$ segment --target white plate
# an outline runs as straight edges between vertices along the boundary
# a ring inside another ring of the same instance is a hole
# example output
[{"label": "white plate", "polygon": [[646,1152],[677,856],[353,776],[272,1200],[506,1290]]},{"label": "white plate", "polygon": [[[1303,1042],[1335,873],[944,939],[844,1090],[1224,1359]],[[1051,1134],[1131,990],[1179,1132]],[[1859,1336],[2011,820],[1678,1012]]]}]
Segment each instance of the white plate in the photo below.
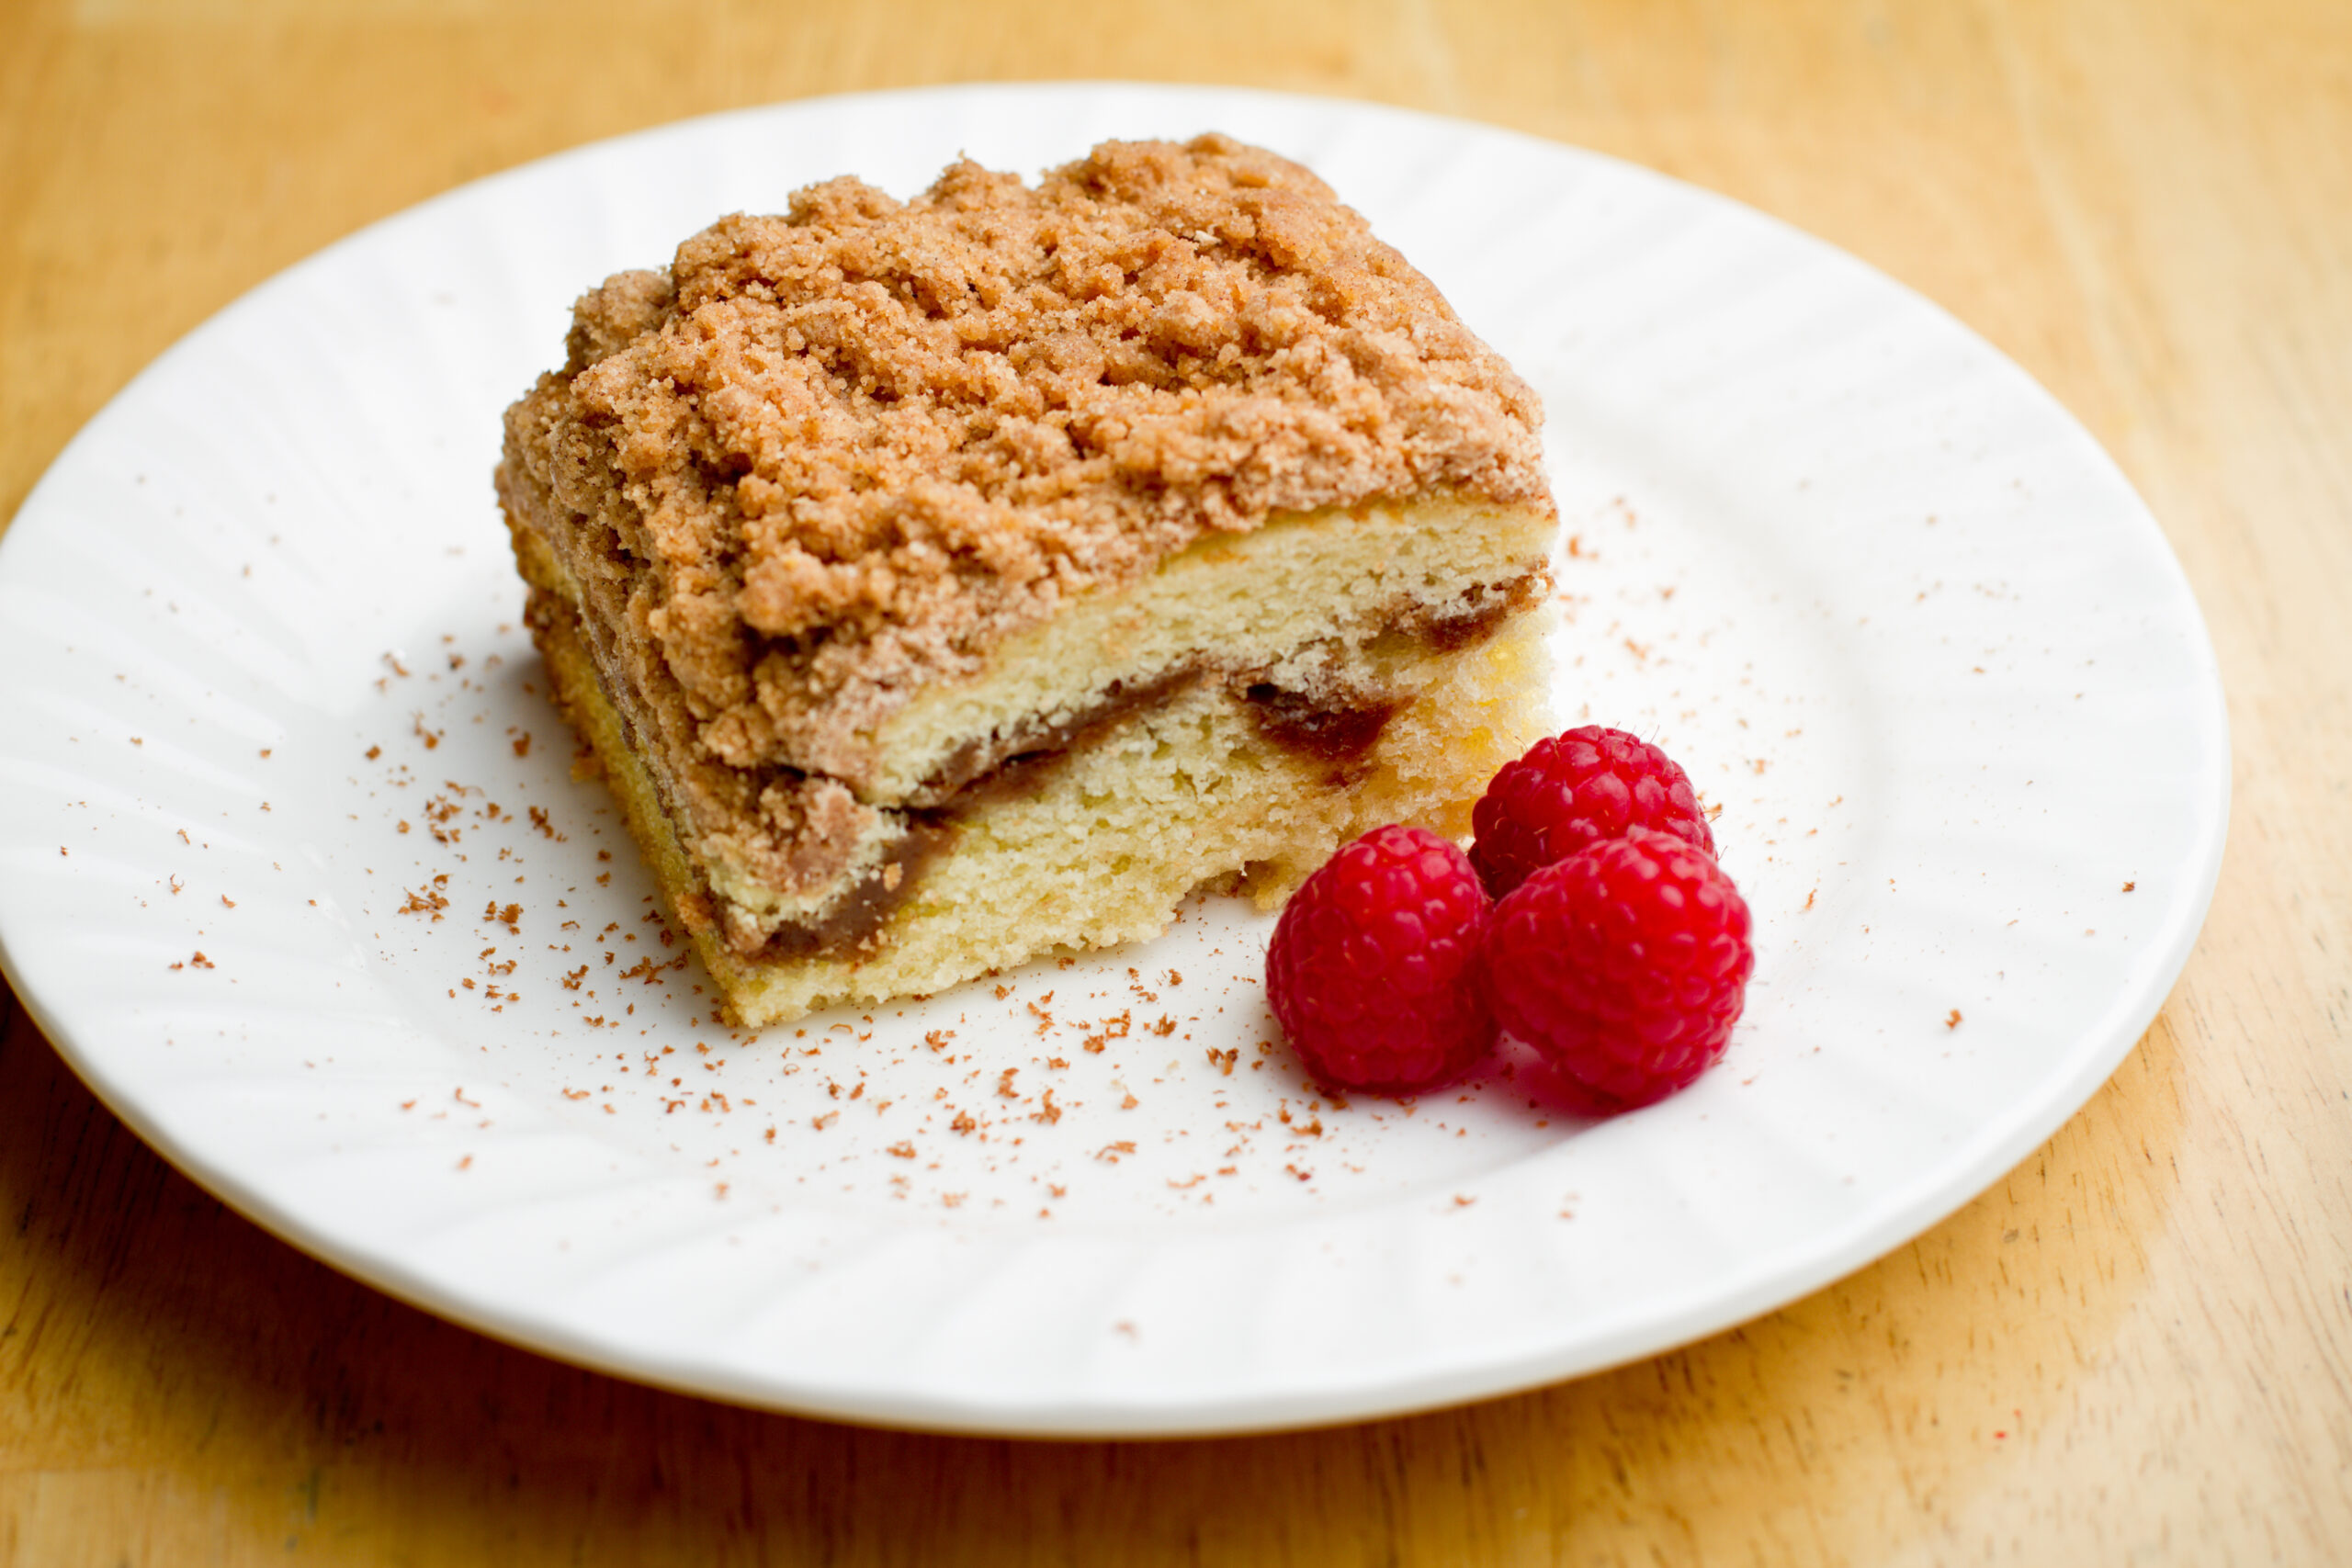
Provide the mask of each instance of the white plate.
[{"label": "white plate", "polygon": [[[1780,1305],[1876,1258],[1954,1210],[2052,1133],[2130,1050],[2186,958],[2219,869],[2228,782],[2222,698],[2199,615],[2157,527],[2106,457],[2029,378],[1936,309],[1845,256],[1745,209],[1610,160],[1486,128],[1358,105],[1215,90],[1083,85],[963,88],[818,101],[703,119],[588,148],[469,186],[368,229],[254,290],[162,357],[72,443],[0,544],[0,953],[35,1018],[105,1101],[184,1170],[267,1228],[381,1288],[490,1333],[590,1365],[732,1400],[906,1426],[1037,1434],[1227,1432],[1393,1413],[1532,1385],[1665,1349]],[[710,1023],[695,967],[670,968],[637,860],[599,789],[569,781],[570,739],[540,696],[489,483],[503,406],[557,358],[573,295],[733,209],[778,209],[795,186],[848,170],[909,193],[956,153],[1032,173],[1113,135],[1182,135],[1216,126],[1304,159],[1426,271],[1541,390],[1567,534],[1562,710],[1659,738],[1723,808],[1716,833],[1758,916],[1758,975],[1727,1060],[1682,1097],[1600,1125],[1547,1116],[1499,1079],[1413,1107],[1322,1105],[1279,1053],[1256,984],[1268,922],[1222,901],[1194,905],[1163,941],[744,1041]]]}]

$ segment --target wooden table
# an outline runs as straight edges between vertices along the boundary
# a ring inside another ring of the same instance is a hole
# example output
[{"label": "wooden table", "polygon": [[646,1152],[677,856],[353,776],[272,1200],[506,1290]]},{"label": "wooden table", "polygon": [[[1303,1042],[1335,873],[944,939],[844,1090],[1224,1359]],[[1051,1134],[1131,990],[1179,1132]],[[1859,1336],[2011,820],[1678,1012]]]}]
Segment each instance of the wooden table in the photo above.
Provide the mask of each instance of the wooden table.
[{"label": "wooden table", "polygon": [[1748,201],[1848,248],[1940,302],[2039,376],[2114,453],[2161,518],[2207,613],[2227,681],[2237,761],[2230,853],[2205,935],[2157,1023],[2091,1104],[2003,1181],[1922,1239],[1804,1303],[1678,1353],[1562,1386],[1413,1419],[1251,1439],[1127,1445],[954,1439],[849,1428],[664,1395],[500,1346],[360,1288],[232,1216],[145,1150],[83,1089],[11,1004],[0,1060],[0,1565],[358,1562],[901,1563],[959,1561],[1369,1562],[2324,1562],[2352,1559],[2352,621],[2339,603],[2352,584],[2352,8],[2336,0],[1804,0],[1142,4],[704,5],[668,13],[602,0],[15,0],[0,12],[0,518],[85,420],[146,361],[234,295],[349,230],[468,178],[579,141],[707,110],[825,92],[982,78],[1221,79],[1462,113],[1623,155]]}]

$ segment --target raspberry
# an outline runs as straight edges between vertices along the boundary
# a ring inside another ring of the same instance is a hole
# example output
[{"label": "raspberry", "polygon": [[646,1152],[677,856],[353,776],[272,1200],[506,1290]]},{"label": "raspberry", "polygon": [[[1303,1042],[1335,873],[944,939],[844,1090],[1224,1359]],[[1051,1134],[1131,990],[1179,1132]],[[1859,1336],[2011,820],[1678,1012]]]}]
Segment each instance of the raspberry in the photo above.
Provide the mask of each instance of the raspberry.
[{"label": "raspberry", "polygon": [[1502,1028],[1533,1047],[1557,1069],[1621,1110],[1648,1103],[1690,1083],[1723,1054],[1753,966],[1749,911],[1733,884],[1709,855],[1678,837],[1637,828],[1536,872],[1498,906],[1481,954],[1490,1001]]},{"label": "raspberry", "polygon": [[1492,1047],[1496,1028],[1479,985],[1477,955],[1493,908],[1466,856],[1453,844],[1424,829],[1391,826],[1374,829],[1342,848],[1302,886],[1284,909],[1269,946],[1266,973],[1269,1000],[1298,1058],[1316,1077],[1335,1088],[1394,1094],[1417,1093],[1458,1077]]},{"label": "raspberry", "polygon": [[1589,725],[1542,741],[1498,772],[1474,809],[1472,860],[1490,893],[1499,900],[1539,868],[1575,854],[1593,841],[1621,837],[1634,826],[1668,831],[1713,855],[1713,836],[1684,771],[1658,749],[1623,731]]}]

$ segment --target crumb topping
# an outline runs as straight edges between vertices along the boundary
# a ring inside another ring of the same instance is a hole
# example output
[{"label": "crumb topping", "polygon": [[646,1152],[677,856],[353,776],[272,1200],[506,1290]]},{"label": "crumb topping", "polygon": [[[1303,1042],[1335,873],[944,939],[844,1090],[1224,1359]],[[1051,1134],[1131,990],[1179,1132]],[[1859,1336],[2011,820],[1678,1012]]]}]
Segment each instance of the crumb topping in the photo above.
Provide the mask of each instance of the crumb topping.
[{"label": "crumb topping", "polygon": [[1544,504],[1534,394],[1453,315],[1439,292],[1309,172],[1274,155],[1213,134],[1184,143],[1110,143],[1031,185],[963,161],[907,203],[848,177],[801,190],[782,217],[729,216],[682,244],[669,270],[619,274],[578,302],[565,363],[510,410],[499,486],[512,513],[540,527],[585,528],[595,547],[561,550],[576,572],[590,564],[711,758],[727,766],[856,774],[876,726],[924,682],[974,670],[989,646],[1090,588],[1135,579],[1205,533],[1253,529],[1270,514],[1440,489]]}]

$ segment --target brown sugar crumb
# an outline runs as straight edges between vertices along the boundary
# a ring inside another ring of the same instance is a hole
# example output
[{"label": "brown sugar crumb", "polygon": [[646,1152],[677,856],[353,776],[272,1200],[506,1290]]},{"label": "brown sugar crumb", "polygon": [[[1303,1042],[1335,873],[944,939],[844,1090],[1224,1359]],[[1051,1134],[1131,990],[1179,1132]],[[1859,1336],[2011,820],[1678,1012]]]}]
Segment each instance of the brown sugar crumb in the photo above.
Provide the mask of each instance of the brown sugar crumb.
[{"label": "brown sugar crumb", "polygon": [[1951,1010],[1945,1021],[1945,1027],[1949,1030],[1956,1029],[1962,1021],[1962,1015],[1960,1010],[1956,1008]]},{"label": "brown sugar crumb", "polygon": [[967,671],[978,650],[1093,587],[1134,581],[1204,534],[1256,529],[1269,515],[1437,490],[1547,505],[1532,391],[1461,322],[1435,288],[1310,173],[1281,157],[1213,134],[1185,143],[1112,142],[1031,185],[964,161],[910,202],[843,177],[797,193],[784,216],[729,216],[681,244],[669,269],[617,275],[579,302],[565,364],[510,410],[498,484],[511,515],[606,519],[633,566],[630,617],[677,685],[678,716],[729,767],[786,766],[851,777],[877,723],[930,681]]},{"label": "brown sugar crumb", "polygon": [[407,892],[405,901],[398,912],[403,914],[427,914],[433,922],[444,919],[442,912],[449,907],[449,899],[435,886],[429,885],[419,889]]}]

